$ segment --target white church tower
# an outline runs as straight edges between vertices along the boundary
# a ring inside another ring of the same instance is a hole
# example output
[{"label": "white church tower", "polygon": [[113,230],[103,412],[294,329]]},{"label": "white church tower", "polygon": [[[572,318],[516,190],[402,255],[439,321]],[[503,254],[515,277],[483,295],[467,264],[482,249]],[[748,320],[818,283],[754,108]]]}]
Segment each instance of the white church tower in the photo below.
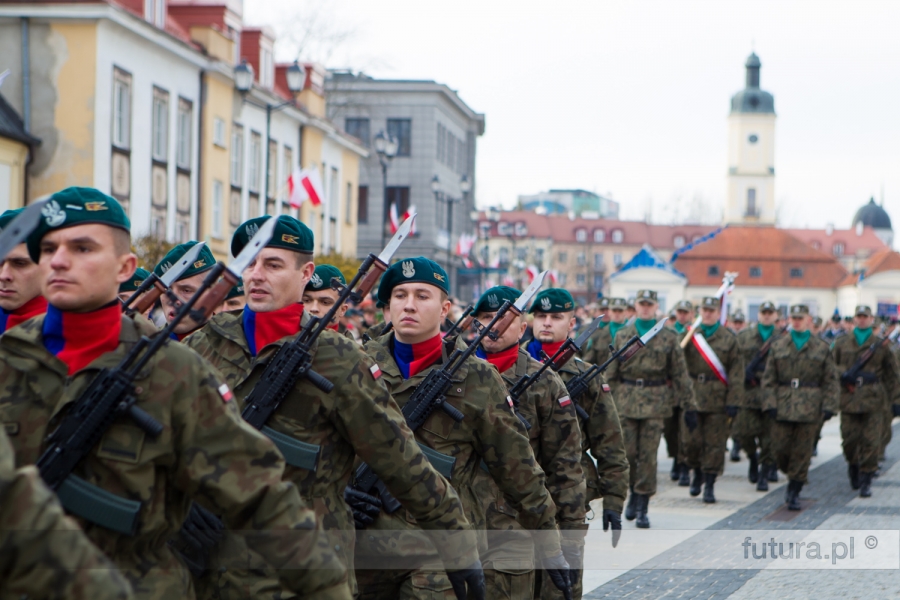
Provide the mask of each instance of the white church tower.
[{"label": "white church tower", "polygon": [[727,198],[723,213],[725,224],[748,224],[775,225],[775,205],[774,186],[775,174],[774,163],[775,121],[774,100],[773,95],[760,89],[760,59],[752,52],[746,63],[746,87],[732,97],[729,117]]}]

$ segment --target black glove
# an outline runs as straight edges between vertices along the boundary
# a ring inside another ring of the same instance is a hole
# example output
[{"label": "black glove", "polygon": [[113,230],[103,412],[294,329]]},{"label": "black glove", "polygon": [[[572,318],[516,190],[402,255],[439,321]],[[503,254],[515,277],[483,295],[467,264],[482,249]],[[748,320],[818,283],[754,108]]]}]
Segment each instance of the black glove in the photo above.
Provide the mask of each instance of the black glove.
[{"label": "black glove", "polygon": [[824,410],[823,413],[823,420],[826,421],[830,420],[834,415],[833,411],[828,410]]},{"label": "black glove", "polygon": [[892,415],[895,417],[900,417],[900,404],[892,404]]},{"label": "black glove", "polygon": [[771,409],[765,410],[764,413],[773,420],[777,418],[777,411],[776,407]]},{"label": "black glove", "polygon": [[621,536],[622,525],[621,518],[621,514],[611,509],[603,509],[602,519],[603,529],[604,532],[608,530],[611,526],[612,532],[612,545],[615,549]]},{"label": "black glove", "polygon": [[733,418],[737,416],[739,408],[736,406],[726,406],[725,409],[725,413],[726,413],[728,417]]},{"label": "black glove", "polygon": [[699,424],[698,413],[696,410],[686,410],[684,413],[684,422],[688,429],[691,433],[696,430]]},{"label": "black glove", "polygon": [[848,372],[843,372],[840,377],[840,383],[846,387],[855,386],[856,384],[856,379],[848,375]]},{"label": "black glove", "polygon": [[574,588],[577,584],[580,578],[580,572],[583,562],[581,549],[577,546],[573,545],[564,545],[562,548],[563,555],[570,568],[569,571],[569,575],[570,585]]},{"label": "black glove", "polygon": [[363,529],[375,522],[380,513],[382,506],[381,499],[348,486],[345,488],[344,497],[345,501],[351,509],[352,515],[355,523],[356,529]]},{"label": "black glove", "polygon": [[554,586],[562,592],[565,600],[572,600],[571,588],[570,583],[569,566],[562,552],[561,551],[558,555],[543,559],[543,567]]},{"label": "black glove", "polygon": [[477,560],[467,568],[454,571],[446,571],[458,600],[465,600],[469,598],[476,600],[485,600],[486,594],[486,587],[483,569],[481,562]]}]

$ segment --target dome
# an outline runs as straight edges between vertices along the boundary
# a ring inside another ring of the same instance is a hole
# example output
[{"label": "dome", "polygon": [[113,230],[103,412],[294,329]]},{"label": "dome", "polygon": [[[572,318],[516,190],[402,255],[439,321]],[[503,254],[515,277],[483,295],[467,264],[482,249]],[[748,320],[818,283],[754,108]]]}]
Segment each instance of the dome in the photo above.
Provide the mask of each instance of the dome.
[{"label": "dome", "polygon": [[745,113],[774,114],[774,97],[769,93],[760,89],[760,76],[761,62],[755,53],[751,53],[745,64],[746,72],[746,82],[745,89],[740,91],[731,98],[731,113]]},{"label": "dome", "polygon": [[868,226],[874,229],[885,229],[892,230],[891,219],[885,210],[880,206],[875,203],[874,198],[870,198],[869,202],[858,210],[853,218],[852,225],[854,227],[861,222],[864,226]]}]

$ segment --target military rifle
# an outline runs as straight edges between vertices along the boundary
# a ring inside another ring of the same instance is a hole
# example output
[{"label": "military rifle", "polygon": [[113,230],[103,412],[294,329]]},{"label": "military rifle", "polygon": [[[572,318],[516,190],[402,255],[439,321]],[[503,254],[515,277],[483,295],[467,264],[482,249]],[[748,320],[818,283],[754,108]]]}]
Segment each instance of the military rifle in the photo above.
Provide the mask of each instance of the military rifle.
[{"label": "military rifle", "polygon": [[900,335],[900,326],[897,326],[888,337],[875,341],[867,347],[863,353],[850,368],[840,375],[840,383],[851,393],[855,392],[856,387],[861,387],[867,383],[875,383],[878,379],[873,375],[869,373],[864,373],[862,370],[878,349],[879,347],[888,346],[897,340]]},{"label": "military rifle", "polygon": [[754,357],[745,368],[745,384],[749,387],[755,387],[760,385],[760,376],[764,367],[764,362],[771,346],[787,329],[787,326],[783,326],[777,335],[772,335],[760,348]]},{"label": "military rifle", "polygon": [[[205,242],[198,242],[186,252],[182,258],[174,265],[170,266],[162,276],[158,276],[153,271],[141,284],[137,289],[122,305],[122,309],[130,314],[134,312],[141,314],[154,305],[162,294],[171,294],[170,287],[195,261],[205,245]],[[134,309],[130,308],[131,304],[137,300]],[[172,302],[180,302],[175,296]]]},{"label": "military rifle", "polygon": [[457,333],[462,333],[469,327],[474,319],[473,312],[474,314],[474,306],[469,304],[455,323],[452,323],[451,327],[444,333],[444,337],[447,338],[452,336]]}]

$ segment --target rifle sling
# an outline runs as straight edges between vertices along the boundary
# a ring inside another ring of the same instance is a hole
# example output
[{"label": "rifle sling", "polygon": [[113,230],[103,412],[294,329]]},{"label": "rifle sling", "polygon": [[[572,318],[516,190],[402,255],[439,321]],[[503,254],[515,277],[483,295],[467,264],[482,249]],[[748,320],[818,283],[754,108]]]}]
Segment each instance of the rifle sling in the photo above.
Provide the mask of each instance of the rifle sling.
[{"label": "rifle sling", "polygon": [[119,497],[71,473],[58,488],[57,495],[63,507],[70,512],[92,523],[128,536],[132,536],[136,533],[138,518],[141,507],[140,502]]},{"label": "rifle sling", "polygon": [[317,465],[321,447],[319,445],[307,443],[293,438],[285,434],[276,431],[270,427],[264,426],[260,431],[271,439],[281,452],[288,464],[294,467],[303,469],[315,472]]}]

